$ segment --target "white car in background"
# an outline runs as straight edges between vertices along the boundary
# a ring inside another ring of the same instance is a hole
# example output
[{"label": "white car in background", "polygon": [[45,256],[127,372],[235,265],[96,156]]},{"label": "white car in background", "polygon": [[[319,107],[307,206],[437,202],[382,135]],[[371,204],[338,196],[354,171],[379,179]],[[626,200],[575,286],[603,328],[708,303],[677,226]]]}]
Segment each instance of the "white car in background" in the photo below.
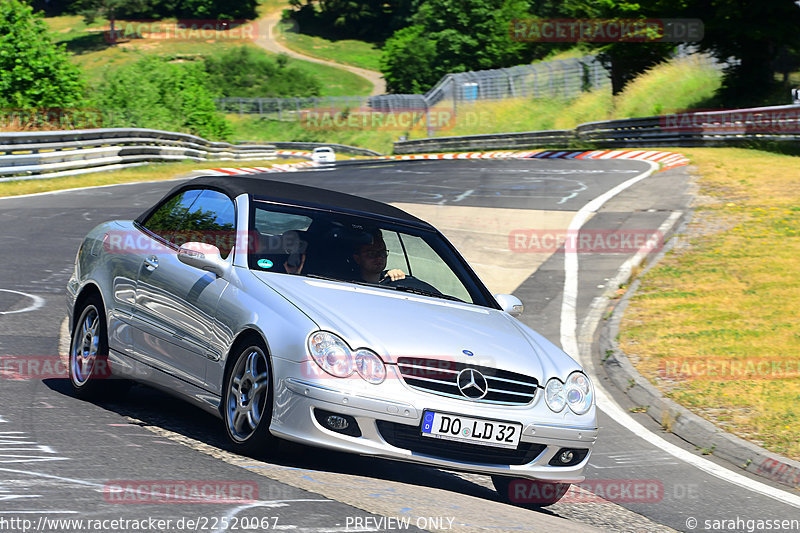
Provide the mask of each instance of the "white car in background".
[{"label": "white car in background", "polygon": [[312,152],[311,157],[312,161],[320,163],[332,163],[336,161],[336,155],[333,149],[329,147],[316,147]]}]

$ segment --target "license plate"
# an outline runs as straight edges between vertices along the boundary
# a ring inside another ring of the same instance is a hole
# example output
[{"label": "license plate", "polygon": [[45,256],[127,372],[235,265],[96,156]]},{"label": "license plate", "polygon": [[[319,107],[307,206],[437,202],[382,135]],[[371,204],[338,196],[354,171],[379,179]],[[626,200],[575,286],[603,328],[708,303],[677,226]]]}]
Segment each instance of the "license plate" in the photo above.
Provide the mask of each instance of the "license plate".
[{"label": "license plate", "polygon": [[422,436],[505,448],[516,448],[519,442],[522,430],[522,425],[517,423],[474,418],[459,415],[447,414],[430,411],[425,411],[423,415],[422,428]]}]

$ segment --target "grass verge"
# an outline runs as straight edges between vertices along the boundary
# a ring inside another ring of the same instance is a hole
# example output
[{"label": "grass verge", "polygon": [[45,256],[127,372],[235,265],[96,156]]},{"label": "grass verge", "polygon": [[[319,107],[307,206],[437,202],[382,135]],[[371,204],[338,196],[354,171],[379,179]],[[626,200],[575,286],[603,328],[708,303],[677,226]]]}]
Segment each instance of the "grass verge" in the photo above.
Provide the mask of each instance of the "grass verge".
[{"label": "grass verge", "polygon": [[194,170],[228,167],[256,166],[265,167],[278,163],[283,164],[297,162],[301,160],[280,159],[265,161],[223,161],[201,162],[188,161],[175,163],[153,163],[139,167],[69,177],[20,181],[0,182],[0,197],[4,197],[84,187],[137,182],[155,181],[173,179]]},{"label": "grass verge", "polygon": [[380,71],[380,63],[381,51],[375,44],[354,40],[329,40],[322,37],[300,33],[292,30],[295,26],[290,23],[280,23],[278,27],[278,40],[288,48],[305,55],[374,71]]},{"label": "grass verge", "polygon": [[[72,61],[83,70],[90,85],[95,86],[103,81],[109,70],[140,59],[146,55],[155,55],[169,58],[174,61],[192,61],[228,49],[243,46],[253,47],[270,56],[276,55],[265,51],[249,40],[240,38],[240,34],[233,32],[214,32],[214,37],[203,40],[194,39],[154,38],[131,39],[114,44],[107,42],[102,31],[109,29],[108,21],[100,20],[88,27],[80,16],[60,16],[45,19],[57,43],[64,44],[72,54]],[[373,84],[359,76],[341,69],[292,58],[286,64],[314,75],[323,87],[322,96],[369,95]],[[130,25],[125,21],[118,20],[115,25],[120,32]],[[137,28],[136,24],[131,24],[131,28]]]},{"label": "grass verge", "polygon": [[639,371],[672,399],[727,430],[774,451],[800,460],[800,314],[800,262],[800,158],[749,149],[691,149],[681,149],[698,168],[699,203],[689,230],[676,248],[645,276],[622,321],[619,346],[631,356]]},{"label": "grass verge", "polygon": [[399,135],[403,135],[403,131],[393,130],[341,129],[321,129],[310,127],[301,122],[273,120],[252,115],[238,115],[230,114],[225,116],[232,125],[233,131],[232,139],[239,141],[265,141],[276,142],[283,141],[337,143],[370,149],[385,154],[392,153],[393,147],[392,143]]}]

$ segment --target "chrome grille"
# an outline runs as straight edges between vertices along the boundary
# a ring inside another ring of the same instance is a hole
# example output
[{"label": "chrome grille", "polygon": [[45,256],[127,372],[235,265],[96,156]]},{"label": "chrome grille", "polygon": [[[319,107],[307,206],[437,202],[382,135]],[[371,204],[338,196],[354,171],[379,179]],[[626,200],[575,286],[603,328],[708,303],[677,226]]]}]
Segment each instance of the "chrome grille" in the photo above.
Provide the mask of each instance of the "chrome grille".
[{"label": "chrome grille", "polygon": [[424,358],[400,357],[397,364],[404,381],[413,388],[427,392],[460,399],[471,399],[462,394],[457,383],[457,376],[463,370],[469,368],[479,371],[485,378],[488,389],[486,394],[483,398],[472,401],[513,405],[524,405],[533,401],[538,385],[538,379],[521,374],[489,367],[468,364],[445,360]]}]

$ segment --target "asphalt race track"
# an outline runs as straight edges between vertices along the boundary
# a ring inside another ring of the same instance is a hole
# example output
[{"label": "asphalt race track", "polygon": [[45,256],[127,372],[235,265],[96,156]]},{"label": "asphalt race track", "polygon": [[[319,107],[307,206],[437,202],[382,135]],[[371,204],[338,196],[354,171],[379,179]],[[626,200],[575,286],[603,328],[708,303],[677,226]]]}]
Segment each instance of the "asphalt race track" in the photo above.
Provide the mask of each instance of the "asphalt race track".
[{"label": "asphalt race track", "polygon": [[[560,502],[542,511],[501,503],[485,476],[458,473],[287,444],[261,461],[228,453],[221,421],[155,390],[138,385],[122,398],[92,404],[73,398],[67,380],[40,374],[11,380],[5,361],[0,382],[0,531],[133,531],[131,524],[112,524],[109,520],[146,520],[137,530],[184,531],[270,530],[333,532],[414,530],[472,532],[535,531],[560,528],[565,531],[741,531],[748,520],[798,519],[800,510],[781,496],[789,493],[764,479],[752,477],[752,486],[768,486],[768,495],[732,482],[723,474],[710,474],[630,431],[627,419],[606,415],[601,402],[601,431],[587,472],[587,487],[605,492]],[[577,211],[596,197],[650,169],[644,162],[619,160],[592,161],[531,159],[361,163],[313,171],[273,174],[269,178],[329,188],[396,204],[432,222],[452,240],[494,292],[513,291],[527,306],[522,320],[559,345],[561,341],[562,299],[566,278],[564,253],[530,248],[530,240],[508,238],[532,230],[563,231]],[[175,181],[114,186],[0,200],[3,259],[0,263],[0,355],[55,361],[66,310],[64,291],[81,238],[105,219],[135,218],[175,185]],[[653,231],[688,209],[688,173],[683,167],[651,175],[610,199],[583,227],[596,230]],[[153,484],[175,479],[210,484],[223,495],[243,490],[252,491],[254,503],[133,502],[116,500],[110,486],[123,486],[131,480]],[[580,254],[577,293],[577,324],[583,324],[592,303],[632,252],[604,250]],[[630,415],[650,432],[699,458],[700,452],[662,429],[644,414]],[[601,373],[594,381],[606,387],[625,413],[631,406]],[[715,520],[735,521],[733,528],[713,528]],[[656,489],[618,494],[620,486]],[[78,527],[54,520],[88,520]],[[712,465],[714,455],[701,457]]]}]

